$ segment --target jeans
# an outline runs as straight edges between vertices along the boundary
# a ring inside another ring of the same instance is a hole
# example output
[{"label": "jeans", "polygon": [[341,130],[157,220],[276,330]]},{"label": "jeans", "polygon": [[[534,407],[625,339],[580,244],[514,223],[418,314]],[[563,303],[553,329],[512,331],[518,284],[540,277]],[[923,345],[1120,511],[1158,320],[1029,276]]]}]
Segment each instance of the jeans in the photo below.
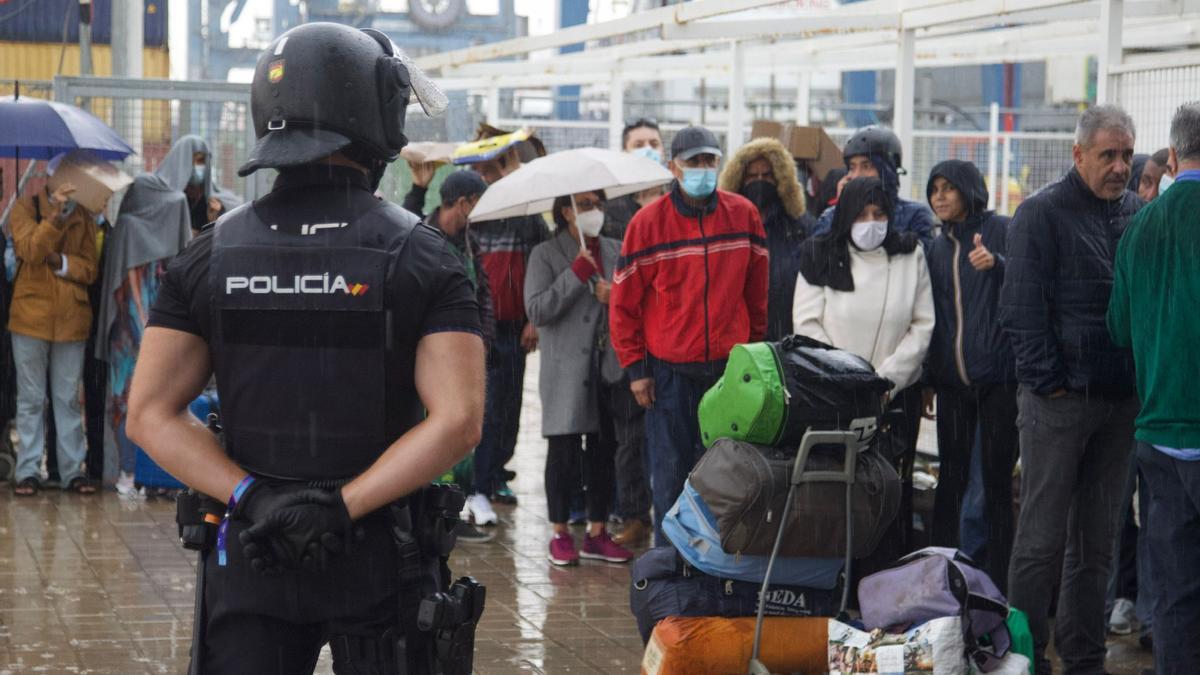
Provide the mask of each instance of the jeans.
[{"label": "jeans", "polygon": [[599,395],[602,422],[601,437],[608,438],[615,447],[614,463],[616,492],[616,514],[625,520],[640,520],[648,523],[651,505],[646,466],[646,453],[645,410],[638,405],[630,389],[628,378],[613,384],[602,384]]},{"label": "jeans", "polygon": [[1123,490],[1128,473],[1134,419],[1139,407],[1136,397],[1117,400],[1087,398],[1073,393],[1058,399],[1037,395],[1022,386],[1018,394],[1020,449],[1022,459],[1021,508],[1011,561],[1008,587],[1010,604],[1027,613],[1034,642],[1036,675],[1050,675],[1051,665],[1044,653],[1049,640],[1049,609],[1053,590],[1061,575],[1055,630],[1056,650],[1062,661],[1064,673],[1099,673],[1104,671],[1106,648],[1105,593],[1112,564],[1112,549],[1123,501]]},{"label": "jeans", "polygon": [[[977,429],[970,460],[970,478],[963,499],[959,525],[959,549],[975,561],[984,561],[987,553],[988,524],[986,517],[986,503],[982,470],[981,445],[980,433]],[[1000,582],[999,578],[992,581]],[[1007,582],[1006,576],[1003,581]]]},{"label": "jeans", "polygon": [[1138,442],[1138,465],[1149,487],[1150,505],[1150,527],[1147,534],[1151,564],[1156,582],[1153,624],[1155,663],[1157,675],[1178,675],[1200,673],[1200,538],[1200,461],[1181,461],[1160,452],[1147,443]]},{"label": "jeans", "polygon": [[955,548],[959,546],[961,508],[970,478],[972,448],[979,437],[988,536],[986,561],[978,560],[1003,593],[1006,585],[1013,533],[1012,492],[1012,472],[1018,450],[1016,386],[1012,383],[961,388],[939,388],[937,430],[940,467],[933,521],[933,545]]},{"label": "jeans", "polygon": [[[1154,577],[1150,569],[1150,558],[1148,550],[1149,490],[1144,477],[1137,467],[1136,444],[1125,491],[1123,521],[1113,548],[1114,568],[1109,580],[1105,611],[1106,617],[1110,617],[1116,598],[1135,599],[1135,613],[1140,625],[1141,634],[1146,634],[1151,630],[1153,613]],[[1140,524],[1134,520],[1133,503],[1136,488]]]},{"label": "jeans", "polygon": [[481,441],[475,450],[474,465],[473,492],[490,496],[496,488],[504,466],[513,456],[519,428],[526,360],[526,353],[520,342],[522,326],[517,321],[498,324],[487,367],[485,409]]},{"label": "jeans", "polygon": [[680,495],[688,475],[705,450],[699,436],[698,406],[703,395],[715,382],[718,376],[700,378],[686,375],[661,362],[651,360],[654,383],[655,403],[646,413],[646,448],[649,459],[652,498],[655,528],[655,544],[659,546],[670,545],[661,528],[664,516]]},{"label": "jeans", "polygon": [[17,373],[17,429],[20,441],[15,477],[17,481],[31,477],[40,478],[40,467],[44,452],[45,432],[43,417],[47,390],[47,368],[50,376],[50,392],[57,436],[56,448],[60,480],[64,486],[82,474],[86,451],[80,395],[85,342],[54,343],[13,333],[12,344]]}]

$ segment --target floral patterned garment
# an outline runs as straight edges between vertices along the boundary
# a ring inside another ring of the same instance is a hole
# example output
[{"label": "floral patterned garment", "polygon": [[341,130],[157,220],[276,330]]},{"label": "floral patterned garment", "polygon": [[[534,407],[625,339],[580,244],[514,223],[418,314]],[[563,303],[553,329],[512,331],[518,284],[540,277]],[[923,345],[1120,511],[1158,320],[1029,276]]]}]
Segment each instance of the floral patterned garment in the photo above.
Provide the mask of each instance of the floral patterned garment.
[{"label": "floral patterned garment", "polygon": [[113,404],[111,411],[113,429],[119,427],[126,413],[132,377],[143,333],[153,304],[166,274],[168,258],[129,269],[122,284],[114,293],[117,306],[117,316],[110,332],[109,351],[109,370]]}]

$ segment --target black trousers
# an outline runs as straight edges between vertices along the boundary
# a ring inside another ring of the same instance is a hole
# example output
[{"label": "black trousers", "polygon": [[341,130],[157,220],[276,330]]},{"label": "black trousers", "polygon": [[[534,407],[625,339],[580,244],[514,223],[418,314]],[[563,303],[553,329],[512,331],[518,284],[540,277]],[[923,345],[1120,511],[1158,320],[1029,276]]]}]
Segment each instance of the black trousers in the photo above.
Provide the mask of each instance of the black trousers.
[{"label": "black trousers", "polygon": [[569,519],[571,494],[574,483],[572,479],[576,467],[581,468],[584,487],[587,521],[592,522],[607,522],[614,486],[614,442],[603,438],[600,433],[551,436],[547,438],[548,446],[544,477],[549,521],[556,524],[567,523]]},{"label": "black trousers", "polygon": [[603,385],[599,393],[601,409],[601,442],[610,441],[614,448],[616,510],[618,515],[627,520],[640,520],[648,524],[650,517],[651,497],[647,477],[645,451],[645,409],[638,405],[629,387],[629,379],[622,379],[619,383]]},{"label": "black trousers", "polygon": [[932,540],[934,545],[957,548],[959,543],[960,512],[969,481],[972,449],[977,437],[980,442],[985,501],[985,516],[988,528],[986,561],[979,561],[1002,592],[1006,591],[1008,574],[1014,531],[1012,472],[1018,454],[1019,440],[1016,423],[1017,411],[1015,382],[964,388],[944,388],[937,391],[937,428],[940,469],[934,509]]},{"label": "black trousers", "polygon": [[[352,661],[335,658],[333,670],[340,675],[353,674],[390,675],[398,672],[386,634],[398,630],[400,610],[397,548],[389,530],[391,519],[386,512],[366,516],[357,523],[351,554],[335,557],[326,573],[292,570],[273,576],[254,571],[244,557],[238,535],[245,523],[232,520],[228,540],[228,563],[219,567],[215,550],[206,554],[204,603],[203,674],[288,675],[313,672],[323,645],[343,639],[376,646]],[[439,560],[432,560],[429,575],[438,575]],[[430,576],[433,585],[439,577]]]},{"label": "black trousers", "polygon": [[921,416],[922,402],[920,387],[915,385],[900,392],[890,403],[884,417],[883,424],[875,442],[882,456],[889,460],[899,475],[901,482],[901,501],[896,518],[889,526],[876,549],[872,554],[856,562],[851,572],[851,582],[856,588],[858,579],[890,566],[895,560],[912,551],[913,495],[912,477]]}]

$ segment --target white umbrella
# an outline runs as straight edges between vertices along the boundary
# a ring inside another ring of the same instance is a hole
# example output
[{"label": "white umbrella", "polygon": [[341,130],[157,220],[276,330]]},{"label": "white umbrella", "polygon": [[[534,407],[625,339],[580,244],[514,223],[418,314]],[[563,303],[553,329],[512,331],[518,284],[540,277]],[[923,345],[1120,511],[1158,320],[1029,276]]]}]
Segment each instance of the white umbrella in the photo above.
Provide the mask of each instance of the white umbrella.
[{"label": "white umbrella", "polygon": [[470,221],[477,222],[541,213],[551,210],[553,202],[557,197],[602,189],[608,199],[638,192],[669,183],[674,177],[666,168],[651,160],[637,155],[598,148],[580,148],[553,153],[531,161],[488,187],[470,215]]}]

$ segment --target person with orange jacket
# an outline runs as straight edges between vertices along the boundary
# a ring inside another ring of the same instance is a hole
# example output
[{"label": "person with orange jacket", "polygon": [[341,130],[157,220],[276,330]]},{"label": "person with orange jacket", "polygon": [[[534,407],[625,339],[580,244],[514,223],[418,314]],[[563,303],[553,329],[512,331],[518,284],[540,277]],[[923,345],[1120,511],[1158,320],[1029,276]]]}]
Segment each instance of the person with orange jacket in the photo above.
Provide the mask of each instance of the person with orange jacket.
[{"label": "person with orange jacket", "polygon": [[82,474],[86,450],[79,390],[83,371],[85,346],[93,316],[87,289],[97,276],[96,217],[71,198],[76,188],[67,181],[52,192],[47,188],[19,200],[12,213],[11,226],[14,249],[19,265],[15,276],[13,298],[8,322],[17,374],[17,429],[20,441],[13,492],[20,496],[33,496],[40,490],[45,431],[43,424],[48,372],[57,439],[57,459],[62,484],[65,490],[89,494],[97,489]]}]

